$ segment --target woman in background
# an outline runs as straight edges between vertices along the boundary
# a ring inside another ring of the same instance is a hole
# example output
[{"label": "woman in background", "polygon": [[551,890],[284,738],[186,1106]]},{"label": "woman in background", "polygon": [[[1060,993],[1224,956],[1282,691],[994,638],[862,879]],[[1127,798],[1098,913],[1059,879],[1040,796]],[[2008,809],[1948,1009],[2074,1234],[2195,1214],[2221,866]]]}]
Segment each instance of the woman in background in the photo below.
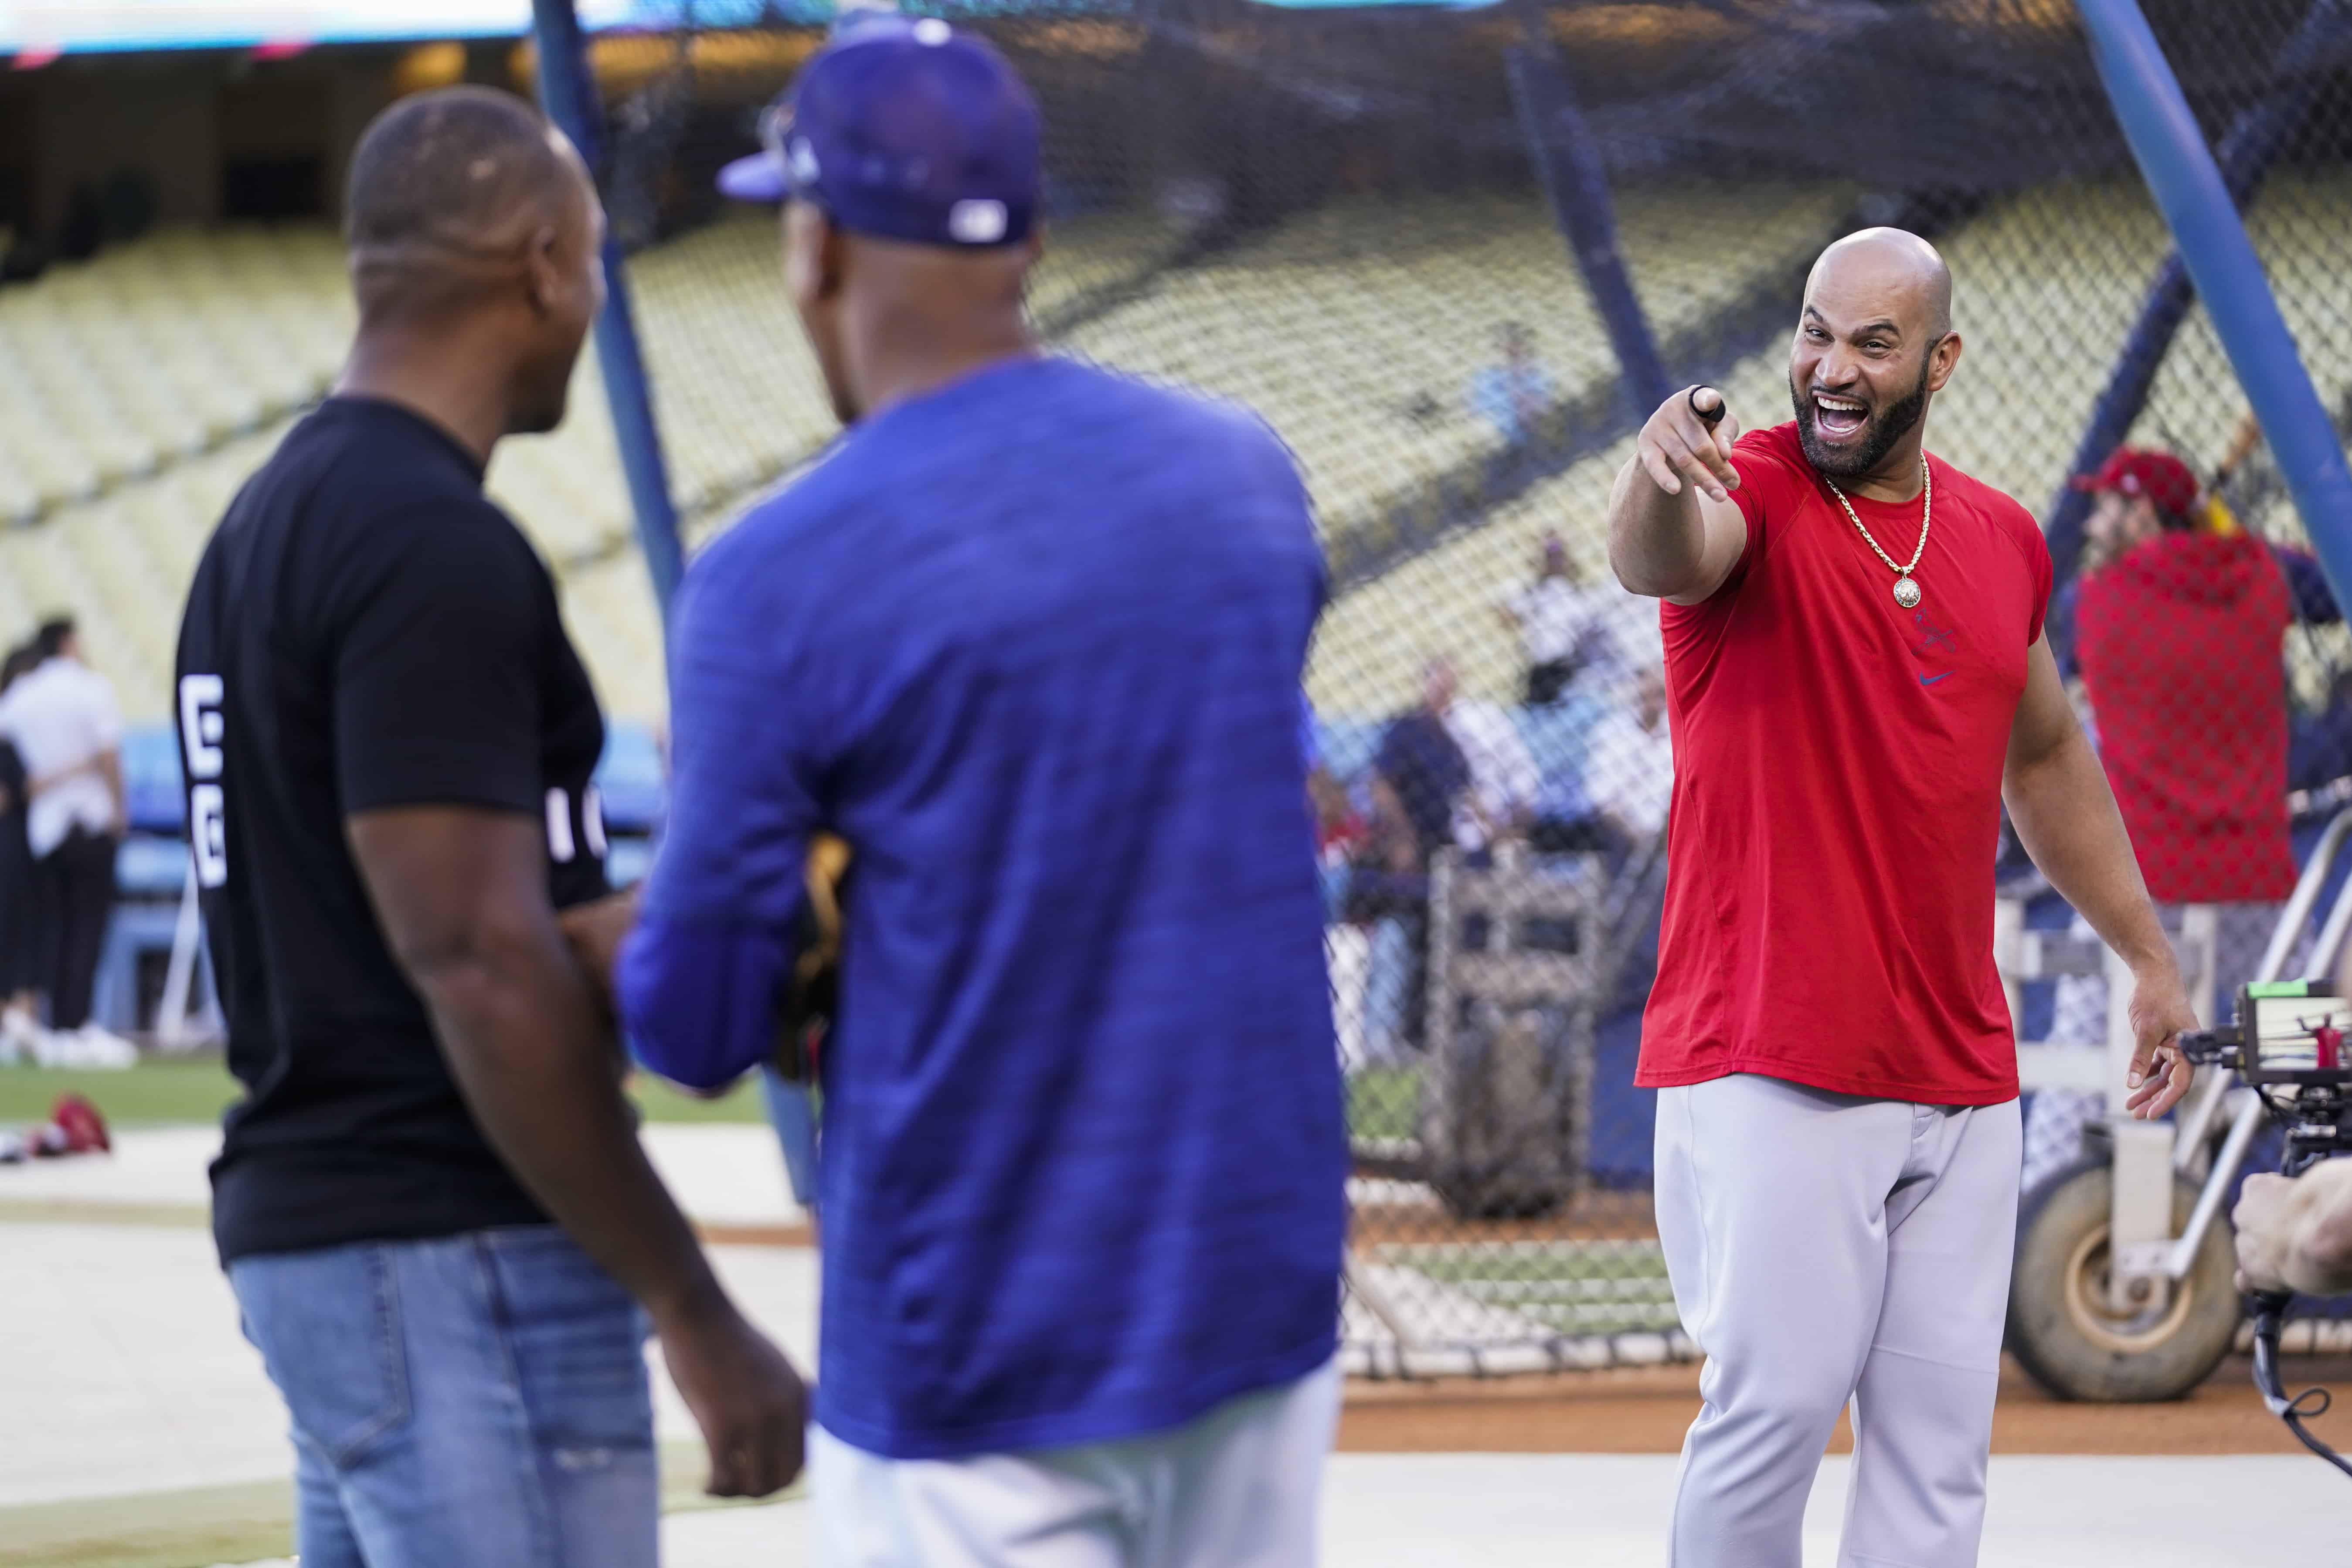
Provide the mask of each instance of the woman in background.
[{"label": "woman in background", "polygon": [[[21,757],[8,735],[4,718],[0,718],[0,1063],[12,1063],[31,1053],[39,1034],[32,986],[38,947],[32,906],[33,864],[26,831],[30,784]],[[38,651],[28,645],[10,651],[0,669],[0,713],[4,713],[6,691],[38,662]]]}]

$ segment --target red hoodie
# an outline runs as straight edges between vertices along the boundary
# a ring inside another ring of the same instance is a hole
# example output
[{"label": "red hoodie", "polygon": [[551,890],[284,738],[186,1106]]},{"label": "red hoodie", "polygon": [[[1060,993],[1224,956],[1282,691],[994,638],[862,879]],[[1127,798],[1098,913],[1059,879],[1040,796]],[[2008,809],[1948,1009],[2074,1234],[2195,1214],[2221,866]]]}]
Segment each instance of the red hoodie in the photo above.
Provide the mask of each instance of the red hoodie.
[{"label": "red hoodie", "polygon": [[2144,542],[2082,583],[2076,616],[2078,658],[2092,702],[2105,764],[2152,895],[2164,902],[2272,901],[2287,898],[2296,879],[2286,805],[2287,717],[2282,638],[2293,617],[2288,588],[2264,542],[2252,536],[2168,532]]}]

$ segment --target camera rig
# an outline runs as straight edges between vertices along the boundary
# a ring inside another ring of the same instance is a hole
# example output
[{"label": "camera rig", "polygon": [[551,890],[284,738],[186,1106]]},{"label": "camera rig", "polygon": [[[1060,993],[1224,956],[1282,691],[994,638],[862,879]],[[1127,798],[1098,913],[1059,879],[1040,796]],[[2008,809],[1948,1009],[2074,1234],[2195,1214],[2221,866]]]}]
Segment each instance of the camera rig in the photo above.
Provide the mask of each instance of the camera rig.
[{"label": "camera rig", "polygon": [[[2326,1159],[2352,1152],[2352,1005],[2327,981],[2287,981],[2251,984],[2241,988],[2231,1026],[2180,1035],[2178,1045],[2189,1062],[2230,1070],[2260,1098],[2284,1137],[2281,1173],[2294,1178]],[[2352,1465],[2306,1430],[2304,1422],[2326,1413],[2332,1400],[2326,1390],[2314,1387],[2290,1399],[2284,1392],[2278,1370],[2279,1342],[2290,1293],[2255,1290],[2248,1299],[2253,1324],[2254,1380],[2267,1405],[2307,1448],[2350,1476]]]}]

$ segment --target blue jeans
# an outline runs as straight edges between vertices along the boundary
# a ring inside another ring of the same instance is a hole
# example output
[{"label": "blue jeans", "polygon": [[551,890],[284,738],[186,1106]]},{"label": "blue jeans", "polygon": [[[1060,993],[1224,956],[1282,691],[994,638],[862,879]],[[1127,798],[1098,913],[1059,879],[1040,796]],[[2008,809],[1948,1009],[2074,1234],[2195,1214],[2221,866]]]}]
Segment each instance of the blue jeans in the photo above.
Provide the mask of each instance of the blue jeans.
[{"label": "blue jeans", "polygon": [[246,1328],[289,1408],[297,1458],[297,1550],[304,1568],[652,1568],[657,1562],[658,1479],[641,1314],[630,1297],[555,1226],[493,1229],[420,1242],[379,1243],[238,1258],[228,1270]]},{"label": "blue jeans", "polygon": [[761,1068],[761,1088],[771,1124],[777,1134],[793,1201],[814,1214],[817,1202],[817,1130],[808,1086],[788,1080],[771,1064]]}]

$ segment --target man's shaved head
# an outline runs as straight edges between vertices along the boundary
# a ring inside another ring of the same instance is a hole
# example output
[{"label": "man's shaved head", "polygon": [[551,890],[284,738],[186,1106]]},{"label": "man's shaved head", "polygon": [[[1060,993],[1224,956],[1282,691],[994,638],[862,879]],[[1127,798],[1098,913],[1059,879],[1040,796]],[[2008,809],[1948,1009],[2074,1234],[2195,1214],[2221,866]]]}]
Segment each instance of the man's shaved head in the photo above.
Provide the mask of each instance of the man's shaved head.
[{"label": "man's shaved head", "polygon": [[1809,277],[1806,292],[1809,300],[1821,289],[1866,289],[1888,299],[1906,299],[1917,311],[1915,321],[1929,339],[1951,331],[1952,278],[1945,260],[1930,242],[1904,229],[1880,226],[1861,230],[1835,241],[1820,255]]},{"label": "man's shaved head", "polygon": [[1951,327],[1952,279],[1948,265],[1928,241],[1901,229],[1875,226],[1839,239],[1824,250],[1811,271],[1791,353],[1790,394],[1807,459],[1822,473],[1855,482],[1884,481],[1900,494],[1916,483],[1921,426],[1931,399],[1948,382],[1960,353],[1960,339]]},{"label": "man's shaved head", "polygon": [[417,94],[397,103],[371,124],[355,152],[347,184],[345,237],[362,312],[426,316],[464,308],[508,277],[539,234],[578,221],[587,186],[576,157],[530,104],[504,91],[467,86]]},{"label": "man's shaved head", "polygon": [[582,340],[604,299],[602,208],[584,166],[571,144],[523,100],[493,89],[462,87],[408,97],[380,115],[359,142],[348,179],[346,228],[350,267],[361,310],[361,353],[381,366],[388,357],[460,367],[478,395],[485,387],[504,409],[505,433],[543,432],[560,423]]}]

